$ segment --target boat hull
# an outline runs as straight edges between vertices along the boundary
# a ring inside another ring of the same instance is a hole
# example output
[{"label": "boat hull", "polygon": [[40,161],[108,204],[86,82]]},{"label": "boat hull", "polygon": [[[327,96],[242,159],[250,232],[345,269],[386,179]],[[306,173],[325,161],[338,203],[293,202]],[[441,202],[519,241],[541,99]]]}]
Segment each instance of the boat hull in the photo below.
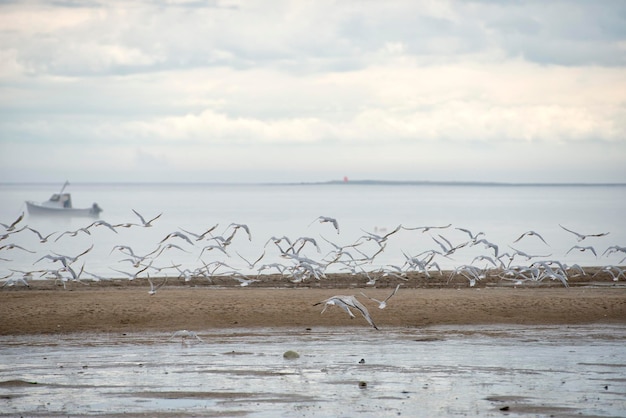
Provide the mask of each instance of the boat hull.
[{"label": "boat hull", "polygon": [[54,216],[77,217],[88,217],[97,218],[102,210],[96,205],[89,208],[71,208],[57,207],[43,206],[37,203],[27,201],[26,205],[29,215],[38,216]]}]

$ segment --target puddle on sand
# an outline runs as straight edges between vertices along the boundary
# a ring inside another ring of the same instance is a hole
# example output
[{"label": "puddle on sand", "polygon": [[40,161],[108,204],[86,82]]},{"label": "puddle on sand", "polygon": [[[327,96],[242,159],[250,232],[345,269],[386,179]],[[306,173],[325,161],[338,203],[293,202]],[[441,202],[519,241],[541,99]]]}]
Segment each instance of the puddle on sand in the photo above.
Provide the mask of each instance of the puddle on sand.
[{"label": "puddle on sand", "polygon": [[[591,325],[587,326],[443,326],[423,328],[397,328],[378,331],[366,328],[263,329],[196,330],[203,341],[171,339],[169,333],[0,336],[0,415],[59,416],[113,415],[176,416],[242,416],[259,417],[324,415],[329,416],[500,416],[504,413],[561,416],[621,416],[626,410],[626,326]],[[299,359],[285,359],[282,354],[290,349],[299,353]]]}]

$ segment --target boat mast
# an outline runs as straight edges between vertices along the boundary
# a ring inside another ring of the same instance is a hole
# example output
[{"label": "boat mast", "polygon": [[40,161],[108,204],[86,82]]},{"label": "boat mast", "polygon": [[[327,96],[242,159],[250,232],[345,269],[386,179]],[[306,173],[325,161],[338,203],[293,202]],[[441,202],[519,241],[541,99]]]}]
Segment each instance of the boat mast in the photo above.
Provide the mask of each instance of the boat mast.
[{"label": "boat mast", "polygon": [[61,194],[59,195],[63,194],[64,189],[69,185],[69,181],[66,180],[66,181],[63,186],[59,194]]}]

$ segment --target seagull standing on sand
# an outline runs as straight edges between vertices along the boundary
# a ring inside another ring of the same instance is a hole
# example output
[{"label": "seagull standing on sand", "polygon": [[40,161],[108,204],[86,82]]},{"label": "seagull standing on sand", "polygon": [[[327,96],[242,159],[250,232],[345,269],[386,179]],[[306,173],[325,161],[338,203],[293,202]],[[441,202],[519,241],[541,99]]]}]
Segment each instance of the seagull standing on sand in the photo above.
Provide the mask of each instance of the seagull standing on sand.
[{"label": "seagull standing on sand", "polygon": [[388,297],[381,301],[374,298],[368,296],[361,292],[362,295],[371,300],[379,304],[378,308],[381,309],[385,309],[387,306],[387,302],[390,298],[396,294],[400,286],[400,284],[398,284],[395,289]]},{"label": "seagull standing on sand", "polygon": [[321,313],[324,313],[328,306],[332,305],[337,306],[344,310],[349,314],[353,320],[355,316],[350,309],[351,308],[358,310],[372,327],[378,330],[378,328],[373,321],[366,307],[359,302],[354,295],[347,296],[341,295],[337,295],[315,304],[312,306],[316,306],[321,304],[325,305]]}]

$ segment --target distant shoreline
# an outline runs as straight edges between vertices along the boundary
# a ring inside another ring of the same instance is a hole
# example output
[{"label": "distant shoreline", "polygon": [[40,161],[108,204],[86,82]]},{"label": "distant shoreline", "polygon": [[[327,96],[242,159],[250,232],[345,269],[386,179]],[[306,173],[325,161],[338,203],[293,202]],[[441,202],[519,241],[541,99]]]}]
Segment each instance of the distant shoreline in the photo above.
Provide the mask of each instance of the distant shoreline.
[{"label": "distant shoreline", "polygon": [[[336,180],[304,182],[71,182],[70,185],[87,186],[149,186],[153,187],[170,186],[323,186],[327,185],[332,186],[338,185],[345,186],[424,186],[498,187],[626,187],[626,183],[585,183],[577,182],[567,183],[551,182],[547,183],[527,182],[492,182],[470,181],[438,181],[416,180],[384,180],[362,179],[360,180]],[[49,186],[52,190],[60,187],[61,182],[0,182],[0,186]]]}]

